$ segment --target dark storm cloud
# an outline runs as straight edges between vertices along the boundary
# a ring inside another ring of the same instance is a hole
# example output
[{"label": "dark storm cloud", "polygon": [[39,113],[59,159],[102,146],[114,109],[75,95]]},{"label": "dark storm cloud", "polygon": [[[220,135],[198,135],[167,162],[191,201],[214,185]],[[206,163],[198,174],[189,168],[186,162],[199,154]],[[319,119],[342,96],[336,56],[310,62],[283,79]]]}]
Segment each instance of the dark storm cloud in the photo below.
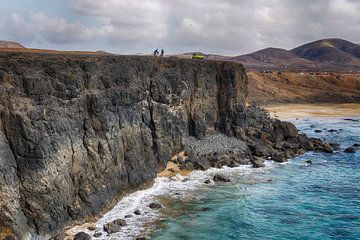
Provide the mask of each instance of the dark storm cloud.
[{"label": "dark storm cloud", "polygon": [[73,19],[82,19],[77,21],[52,17],[42,13],[30,14],[25,16],[14,14],[8,19],[0,19],[0,27],[5,28],[16,38],[25,41],[49,42],[53,44],[66,44],[94,42],[99,42],[99,48],[123,52],[145,51],[156,46],[165,46],[173,52],[200,50],[208,52],[230,54],[237,54],[249,52],[270,46],[290,48],[302,43],[322,38],[333,37],[343,38],[360,43],[360,1],[342,0],[304,0],[300,1],[290,0],[155,0],[104,0],[100,1],[86,0],[64,1],[71,6]]}]

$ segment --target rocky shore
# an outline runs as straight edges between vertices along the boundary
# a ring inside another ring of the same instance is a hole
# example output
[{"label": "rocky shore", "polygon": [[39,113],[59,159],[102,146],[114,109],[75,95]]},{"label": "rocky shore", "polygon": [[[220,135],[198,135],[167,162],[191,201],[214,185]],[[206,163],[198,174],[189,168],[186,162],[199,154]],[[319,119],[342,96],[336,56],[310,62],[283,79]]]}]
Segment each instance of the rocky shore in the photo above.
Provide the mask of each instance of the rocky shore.
[{"label": "rocky shore", "polygon": [[[0,224],[1,239],[62,239],[65,227],[90,217],[94,217],[110,207],[109,203],[125,193],[136,189],[145,183],[150,182],[164,169],[171,156],[181,151],[185,151],[185,157],[175,159],[181,168],[187,170],[199,169],[204,170],[211,167],[234,166],[241,164],[251,164],[255,167],[262,167],[266,158],[281,162],[310,150],[332,152],[331,146],[318,139],[311,139],[300,133],[292,123],[271,119],[264,110],[254,107],[246,107],[247,87],[246,71],[241,64],[229,62],[197,61],[183,59],[122,56],[82,56],[15,53],[1,53],[0,58]],[[79,234],[78,239],[88,239],[84,234]]]}]

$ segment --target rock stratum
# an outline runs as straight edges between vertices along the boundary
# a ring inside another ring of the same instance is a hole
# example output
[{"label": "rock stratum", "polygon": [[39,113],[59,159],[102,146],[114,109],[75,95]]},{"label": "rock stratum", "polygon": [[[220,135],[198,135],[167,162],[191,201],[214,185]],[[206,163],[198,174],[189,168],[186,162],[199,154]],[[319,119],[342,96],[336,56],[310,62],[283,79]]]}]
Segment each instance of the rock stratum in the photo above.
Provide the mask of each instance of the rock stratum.
[{"label": "rock stratum", "polygon": [[[246,107],[247,87],[247,75],[242,65],[234,62],[199,61],[171,58],[136,57],[132,56],[62,55],[19,53],[1,53],[0,59],[0,239],[62,239],[64,227],[99,214],[110,207],[114,200],[126,193],[152,182],[158,172],[164,169],[171,156],[185,149],[189,156],[183,168],[202,169],[226,165],[251,164],[261,168],[266,157],[280,162],[308,150],[332,151],[330,146],[316,139],[309,139],[298,132],[291,123],[270,119],[267,113],[255,107]],[[210,152],[201,147],[200,141],[212,141],[214,135],[231,140],[230,147]],[[238,144],[238,149],[231,144]]]}]

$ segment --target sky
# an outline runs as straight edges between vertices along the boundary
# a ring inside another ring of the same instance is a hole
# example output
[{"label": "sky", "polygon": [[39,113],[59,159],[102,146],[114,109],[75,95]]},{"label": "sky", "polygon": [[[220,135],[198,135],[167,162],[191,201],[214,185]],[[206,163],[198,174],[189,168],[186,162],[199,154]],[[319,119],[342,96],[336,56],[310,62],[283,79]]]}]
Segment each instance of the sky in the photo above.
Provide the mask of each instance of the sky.
[{"label": "sky", "polygon": [[268,47],[276,47],[290,49],[308,42],[325,38],[341,38],[360,44],[360,0],[0,0],[0,39],[16,41],[30,48],[69,50],[86,50],[95,51],[100,50],[123,54],[142,53],[150,53],[156,48],[164,48],[166,52],[170,54],[196,51],[227,55],[241,55]]}]

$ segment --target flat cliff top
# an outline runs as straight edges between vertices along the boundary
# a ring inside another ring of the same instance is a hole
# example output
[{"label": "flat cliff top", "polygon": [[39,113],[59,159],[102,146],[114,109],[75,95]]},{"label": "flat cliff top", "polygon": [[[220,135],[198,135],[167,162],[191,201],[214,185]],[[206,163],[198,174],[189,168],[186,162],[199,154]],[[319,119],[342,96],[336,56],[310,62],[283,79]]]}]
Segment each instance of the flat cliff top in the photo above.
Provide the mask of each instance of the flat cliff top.
[{"label": "flat cliff top", "polygon": [[113,54],[101,51],[96,52],[84,51],[64,51],[52,50],[32,49],[28,49],[0,48],[0,58],[24,59],[33,60],[76,60],[93,61],[109,59],[139,60],[145,60],[161,62],[167,61],[176,62],[188,62],[205,64],[210,63],[225,63],[233,65],[237,65],[242,68],[244,68],[243,64],[239,62],[231,62],[214,59],[215,60],[200,60],[186,59],[172,56],[166,57],[158,57],[139,55],[121,55]]}]

